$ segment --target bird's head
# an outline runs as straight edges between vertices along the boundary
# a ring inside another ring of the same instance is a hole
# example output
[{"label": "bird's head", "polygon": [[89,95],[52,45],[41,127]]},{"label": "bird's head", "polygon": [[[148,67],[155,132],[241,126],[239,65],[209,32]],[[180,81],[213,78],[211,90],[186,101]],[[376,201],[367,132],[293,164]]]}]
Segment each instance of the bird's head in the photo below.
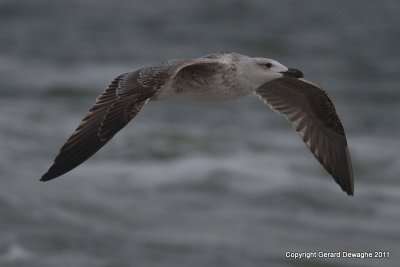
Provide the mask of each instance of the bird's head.
[{"label": "bird's head", "polygon": [[276,61],[272,59],[264,58],[249,58],[242,64],[242,71],[250,80],[254,81],[257,87],[262,84],[282,77],[284,76],[288,76],[296,78],[303,78],[303,74],[300,70],[289,68]]}]

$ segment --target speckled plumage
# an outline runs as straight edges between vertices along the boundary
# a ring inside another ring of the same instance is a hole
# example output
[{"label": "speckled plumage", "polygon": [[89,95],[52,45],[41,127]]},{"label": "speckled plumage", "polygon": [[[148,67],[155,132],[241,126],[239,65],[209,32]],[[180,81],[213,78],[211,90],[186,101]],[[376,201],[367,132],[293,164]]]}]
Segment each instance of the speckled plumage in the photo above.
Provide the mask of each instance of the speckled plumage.
[{"label": "speckled plumage", "polygon": [[316,85],[301,79],[302,74],[299,70],[290,69],[271,59],[259,58],[252,58],[234,53],[224,52],[209,55],[194,59],[175,59],[170,61],[123,74],[114,79],[105,91],[100,96],[76,130],[62,147],[53,164],[40,180],[45,181],[51,180],[71,170],[93,155],[103,146],[120,130],[133,119],[145,104],[150,100],[166,100],[170,99],[212,101],[229,100],[242,97],[254,92],[272,108],[288,118],[313,154],[333,177],[343,190],[352,196],[354,188],[354,184],[350,158],[343,127],[337,115],[332,102],[321,88]]}]

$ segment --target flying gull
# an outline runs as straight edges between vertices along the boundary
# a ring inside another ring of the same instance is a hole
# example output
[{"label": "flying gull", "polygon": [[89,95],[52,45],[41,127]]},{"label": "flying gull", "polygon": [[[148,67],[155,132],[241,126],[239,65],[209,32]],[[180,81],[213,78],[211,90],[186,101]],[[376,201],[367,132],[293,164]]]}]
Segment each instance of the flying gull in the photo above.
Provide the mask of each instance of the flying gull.
[{"label": "flying gull", "polygon": [[285,116],[292,124],[314,156],[324,167],[347,194],[354,195],[354,182],[351,162],[344,130],[336,112],[333,104],[323,89],[317,85],[303,79],[303,73],[298,70],[286,67],[275,60],[264,58],[253,58],[235,53],[222,52],[193,59],[176,59],[160,64],[125,73],[115,78],[99,97],[79,126],[62,147],[53,164],[46,173],[42,176],[41,181],[51,180],[70,171],[88,159],[110,140],[114,135],[133,119],[148,101],[173,99],[211,101],[230,100],[246,96],[253,92],[276,112]]}]

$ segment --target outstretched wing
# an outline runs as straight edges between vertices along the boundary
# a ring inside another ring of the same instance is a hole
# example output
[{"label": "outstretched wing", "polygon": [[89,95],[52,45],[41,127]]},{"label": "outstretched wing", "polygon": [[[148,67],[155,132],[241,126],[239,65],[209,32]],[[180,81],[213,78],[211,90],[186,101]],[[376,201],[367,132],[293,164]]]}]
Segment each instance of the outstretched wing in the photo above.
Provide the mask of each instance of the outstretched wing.
[{"label": "outstretched wing", "polygon": [[198,58],[193,60],[183,59],[176,59],[150,67],[144,68],[134,72],[123,74],[114,79],[107,89],[99,96],[94,105],[78,127],[72,135],[62,147],[53,164],[46,173],[42,176],[41,181],[46,181],[51,180],[71,170],[81,164],[95,153],[103,146],[120,130],[130,121],[132,120],[141,109],[145,103],[157,93],[159,89],[172,79],[183,69],[189,66],[200,65],[214,62],[209,59]]},{"label": "outstretched wing", "polygon": [[343,190],[352,196],[354,192],[354,184],[352,167],[345,134],[343,127],[339,119],[332,102],[323,89],[312,83],[305,80],[288,77],[283,77],[264,84],[255,91],[261,99],[273,109],[287,118],[294,126],[307,146],[318,160],[333,177]]},{"label": "outstretched wing", "polygon": [[81,164],[95,153],[102,147],[137,114],[148,100],[164,82],[166,77],[162,77],[157,79],[145,76],[139,71],[123,74],[114,79],[108,87],[98,98],[95,103],[81,123],[72,135],[62,147],[53,164],[46,173],[42,176],[41,181],[47,181],[55,178],[71,170]]}]

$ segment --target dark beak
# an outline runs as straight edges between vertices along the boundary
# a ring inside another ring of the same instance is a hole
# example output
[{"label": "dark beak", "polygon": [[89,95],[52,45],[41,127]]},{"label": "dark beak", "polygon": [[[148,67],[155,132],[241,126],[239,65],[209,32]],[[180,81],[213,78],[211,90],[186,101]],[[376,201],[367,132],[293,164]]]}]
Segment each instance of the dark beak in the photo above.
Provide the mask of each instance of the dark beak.
[{"label": "dark beak", "polygon": [[280,72],[285,76],[287,76],[297,78],[303,78],[304,76],[302,72],[299,70],[290,68],[286,71],[284,72]]}]

